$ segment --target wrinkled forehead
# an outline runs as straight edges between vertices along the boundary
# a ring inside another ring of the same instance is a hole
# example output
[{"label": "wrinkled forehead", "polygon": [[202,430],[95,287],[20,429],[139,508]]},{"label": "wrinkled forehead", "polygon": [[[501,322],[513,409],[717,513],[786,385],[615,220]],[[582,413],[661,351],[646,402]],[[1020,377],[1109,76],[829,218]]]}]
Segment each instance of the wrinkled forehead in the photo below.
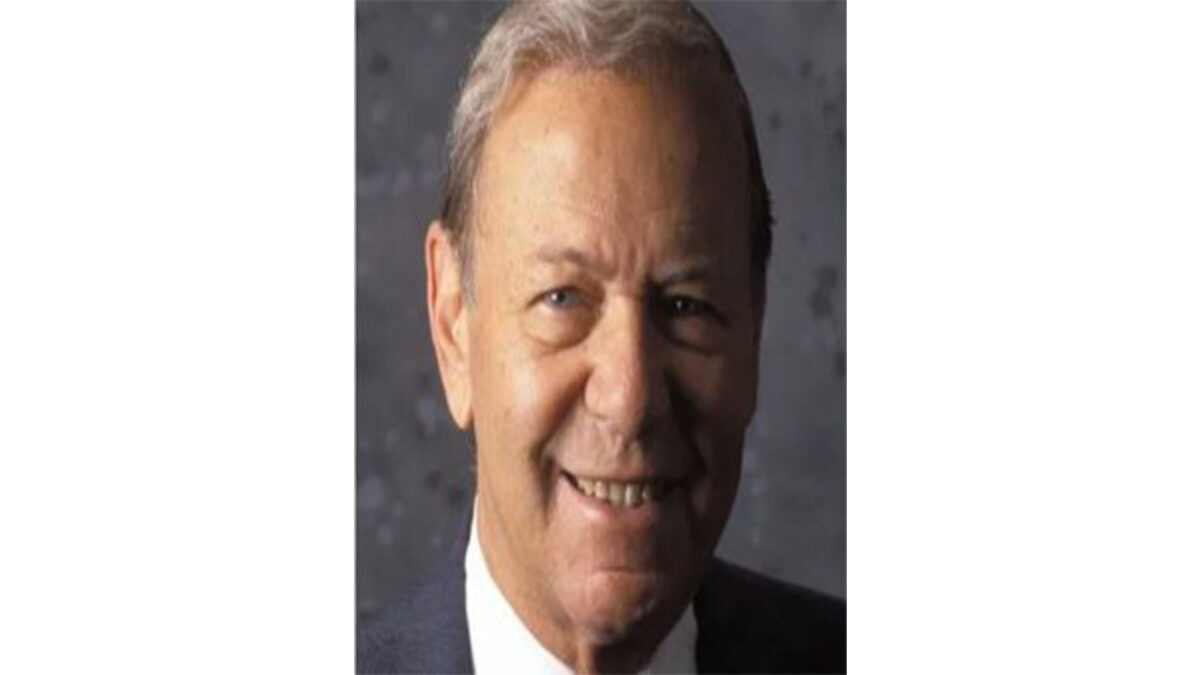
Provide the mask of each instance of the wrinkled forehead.
[{"label": "wrinkled forehead", "polygon": [[665,72],[632,73],[561,66],[525,75],[515,84],[495,116],[484,147],[476,187],[479,235],[484,238],[513,228],[513,219],[561,218],[563,214],[599,223],[668,223],[676,236],[711,238],[715,222],[745,238],[750,219],[748,156],[740,130],[735,90],[726,77],[712,69],[701,69],[673,79]]}]

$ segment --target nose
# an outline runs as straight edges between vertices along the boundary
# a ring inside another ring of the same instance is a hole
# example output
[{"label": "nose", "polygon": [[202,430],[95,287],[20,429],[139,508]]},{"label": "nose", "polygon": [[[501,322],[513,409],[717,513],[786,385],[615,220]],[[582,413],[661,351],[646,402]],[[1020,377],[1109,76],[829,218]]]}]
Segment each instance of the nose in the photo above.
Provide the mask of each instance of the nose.
[{"label": "nose", "polygon": [[593,334],[591,354],[592,369],[585,389],[585,404],[589,412],[611,432],[628,441],[644,438],[656,420],[662,419],[669,410],[669,394],[664,363],[664,344],[641,302],[629,300],[609,304],[601,321],[600,330]]}]

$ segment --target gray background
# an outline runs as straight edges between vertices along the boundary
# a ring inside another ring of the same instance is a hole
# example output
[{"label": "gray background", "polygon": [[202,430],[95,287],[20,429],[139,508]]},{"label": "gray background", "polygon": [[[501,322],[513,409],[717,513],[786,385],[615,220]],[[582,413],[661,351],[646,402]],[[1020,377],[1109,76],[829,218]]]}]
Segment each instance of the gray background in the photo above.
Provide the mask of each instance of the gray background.
[{"label": "gray background", "polygon": [[[759,409],[747,433],[741,491],[717,554],[766,573],[845,597],[846,528],[845,467],[845,206],[846,132],[845,5],[841,3],[701,3],[701,7],[729,46],[752,105],[776,221],[762,350]],[[356,6],[357,380],[357,593],[359,621],[368,620],[446,554],[471,500],[473,483],[466,440],[448,417],[430,345],[423,296],[422,236],[436,213],[444,163],[443,141],[457,88],[474,46],[499,7],[491,3],[361,2]]]}]

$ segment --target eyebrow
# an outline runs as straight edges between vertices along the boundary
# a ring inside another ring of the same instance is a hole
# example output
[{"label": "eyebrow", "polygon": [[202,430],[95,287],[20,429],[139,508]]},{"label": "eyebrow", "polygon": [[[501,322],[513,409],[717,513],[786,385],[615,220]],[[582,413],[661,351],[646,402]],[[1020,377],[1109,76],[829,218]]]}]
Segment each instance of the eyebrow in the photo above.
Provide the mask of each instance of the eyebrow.
[{"label": "eyebrow", "polygon": [[536,260],[551,264],[567,264],[601,273],[611,271],[611,266],[606,266],[593,257],[576,248],[547,245],[539,249],[534,256]]},{"label": "eyebrow", "polygon": [[[539,249],[534,256],[537,261],[552,264],[568,264],[605,276],[611,275],[612,267],[576,248],[551,245],[547,245]],[[708,279],[713,276],[711,269],[712,265],[710,261],[702,260],[670,273],[656,283],[662,286]]]},{"label": "eyebrow", "polygon": [[710,270],[710,265],[706,263],[703,262],[672,272],[662,279],[659,283],[664,286],[689,282],[694,281],[701,281],[709,279],[713,276]]}]

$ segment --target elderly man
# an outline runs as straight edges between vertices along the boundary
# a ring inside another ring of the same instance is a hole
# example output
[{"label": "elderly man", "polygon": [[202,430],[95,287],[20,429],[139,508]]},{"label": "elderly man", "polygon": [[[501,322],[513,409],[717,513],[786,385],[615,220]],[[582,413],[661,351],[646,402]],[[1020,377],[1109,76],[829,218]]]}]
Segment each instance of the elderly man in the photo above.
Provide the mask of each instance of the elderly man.
[{"label": "elderly man", "polygon": [[358,668],[364,672],[770,672],[837,672],[845,665],[845,604],[712,558],[738,489],[744,432],[755,409],[760,335],[771,218],[750,112],[731,60],[719,37],[695,9],[684,3],[561,0],[510,4],[484,38],[462,88],[449,137],[450,159],[444,206],[425,239],[428,313],[439,371],[453,419],[474,438],[478,487],[471,524],[454,561],[359,638]]}]

